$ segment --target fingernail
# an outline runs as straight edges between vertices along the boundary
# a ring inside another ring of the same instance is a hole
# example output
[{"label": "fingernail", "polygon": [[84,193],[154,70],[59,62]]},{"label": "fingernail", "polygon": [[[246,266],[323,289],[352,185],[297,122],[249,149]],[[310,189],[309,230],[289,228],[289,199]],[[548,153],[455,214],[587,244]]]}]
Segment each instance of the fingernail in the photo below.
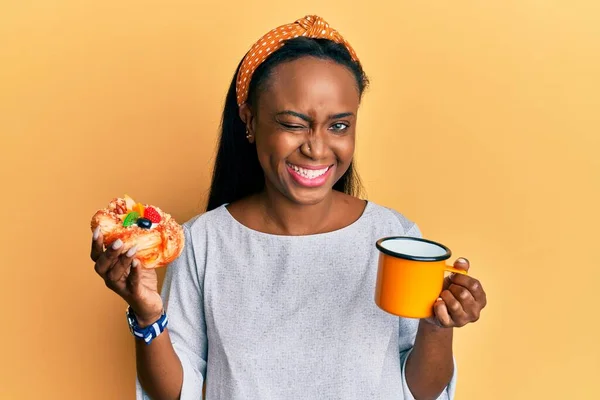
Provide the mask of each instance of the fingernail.
[{"label": "fingernail", "polygon": [[129,249],[126,253],[127,258],[128,257],[132,257],[137,251],[137,246],[133,246],[133,247]]},{"label": "fingernail", "polygon": [[132,268],[137,268],[139,264],[139,261],[136,259],[134,259],[132,263]]},{"label": "fingernail", "polygon": [[439,301],[437,302],[444,300],[440,297],[438,297],[436,301]]},{"label": "fingernail", "polygon": [[116,250],[120,248],[123,244],[123,241],[122,243],[121,239],[117,239],[112,245],[112,249]]},{"label": "fingernail", "polygon": [[100,234],[100,226],[98,226],[93,232],[93,240],[97,240]]},{"label": "fingernail", "polygon": [[460,260],[459,261],[462,263],[469,264],[469,260],[466,258],[462,257],[458,259]]}]

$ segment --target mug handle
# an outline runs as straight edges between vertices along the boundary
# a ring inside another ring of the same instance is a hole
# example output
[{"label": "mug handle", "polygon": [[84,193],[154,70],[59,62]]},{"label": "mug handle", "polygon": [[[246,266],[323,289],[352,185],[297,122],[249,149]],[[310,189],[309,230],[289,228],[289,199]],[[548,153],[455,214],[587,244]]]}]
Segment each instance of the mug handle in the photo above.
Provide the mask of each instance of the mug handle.
[{"label": "mug handle", "polygon": [[459,274],[468,275],[468,271],[462,270],[464,269],[459,269],[446,265],[445,266],[444,270],[448,272],[459,273]]}]

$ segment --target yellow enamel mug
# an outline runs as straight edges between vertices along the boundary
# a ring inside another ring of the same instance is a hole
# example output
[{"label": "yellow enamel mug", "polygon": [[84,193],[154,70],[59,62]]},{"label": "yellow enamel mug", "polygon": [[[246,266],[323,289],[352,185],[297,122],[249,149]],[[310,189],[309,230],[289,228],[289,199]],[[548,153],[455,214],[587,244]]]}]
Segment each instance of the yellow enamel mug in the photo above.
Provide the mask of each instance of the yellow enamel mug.
[{"label": "yellow enamel mug", "polygon": [[425,239],[401,236],[381,238],[376,242],[376,246],[379,251],[379,259],[377,280],[375,294],[375,302],[382,310],[395,315],[410,318],[425,318],[433,316],[433,306],[442,291],[445,273],[450,272],[466,274],[464,270],[454,268],[446,265],[446,260],[451,257],[451,251],[444,245]]}]

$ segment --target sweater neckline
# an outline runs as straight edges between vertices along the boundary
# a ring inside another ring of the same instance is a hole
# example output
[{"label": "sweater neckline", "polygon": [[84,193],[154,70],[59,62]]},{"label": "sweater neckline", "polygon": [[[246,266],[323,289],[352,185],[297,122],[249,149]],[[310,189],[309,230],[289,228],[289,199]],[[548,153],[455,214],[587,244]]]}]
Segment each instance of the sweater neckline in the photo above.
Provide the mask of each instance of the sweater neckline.
[{"label": "sweater neckline", "polygon": [[270,238],[281,239],[323,238],[327,236],[333,236],[331,235],[341,234],[354,229],[361,224],[373,207],[373,203],[369,201],[365,200],[366,204],[362,214],[353,222],[343,227],[332,231],[306,235],[283,235],[268,233],[256,230],[243,224],[233,217],[227,208],[228,203],[221,205],[220,210],[226,217],[232,221],[232,223],[242,230],[251,234]]}]

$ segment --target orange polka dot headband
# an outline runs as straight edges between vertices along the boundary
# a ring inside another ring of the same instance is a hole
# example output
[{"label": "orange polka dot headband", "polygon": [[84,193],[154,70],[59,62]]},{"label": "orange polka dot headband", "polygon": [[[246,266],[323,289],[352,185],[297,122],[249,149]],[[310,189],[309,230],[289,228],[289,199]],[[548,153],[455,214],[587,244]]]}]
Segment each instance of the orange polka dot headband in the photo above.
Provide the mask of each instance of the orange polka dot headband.
[{"label": "orange polka dot headband", "polygon": [[345,46],[349,52],[354,61],[358,61],[356,54],[347,41],[335,30],[328,25],[322,18],[315,15],[309,15],[290,24],[283,25],[270,31],[255,43],[248,52],[243,60],[238,73],[236,83],[236,90],[238,107],[242,105],[247,101],[249,86],[253,74],[260,64],[266,60],[269,55],[284,46],[286,40],[302,36],[310,38],[328,39]]}]

